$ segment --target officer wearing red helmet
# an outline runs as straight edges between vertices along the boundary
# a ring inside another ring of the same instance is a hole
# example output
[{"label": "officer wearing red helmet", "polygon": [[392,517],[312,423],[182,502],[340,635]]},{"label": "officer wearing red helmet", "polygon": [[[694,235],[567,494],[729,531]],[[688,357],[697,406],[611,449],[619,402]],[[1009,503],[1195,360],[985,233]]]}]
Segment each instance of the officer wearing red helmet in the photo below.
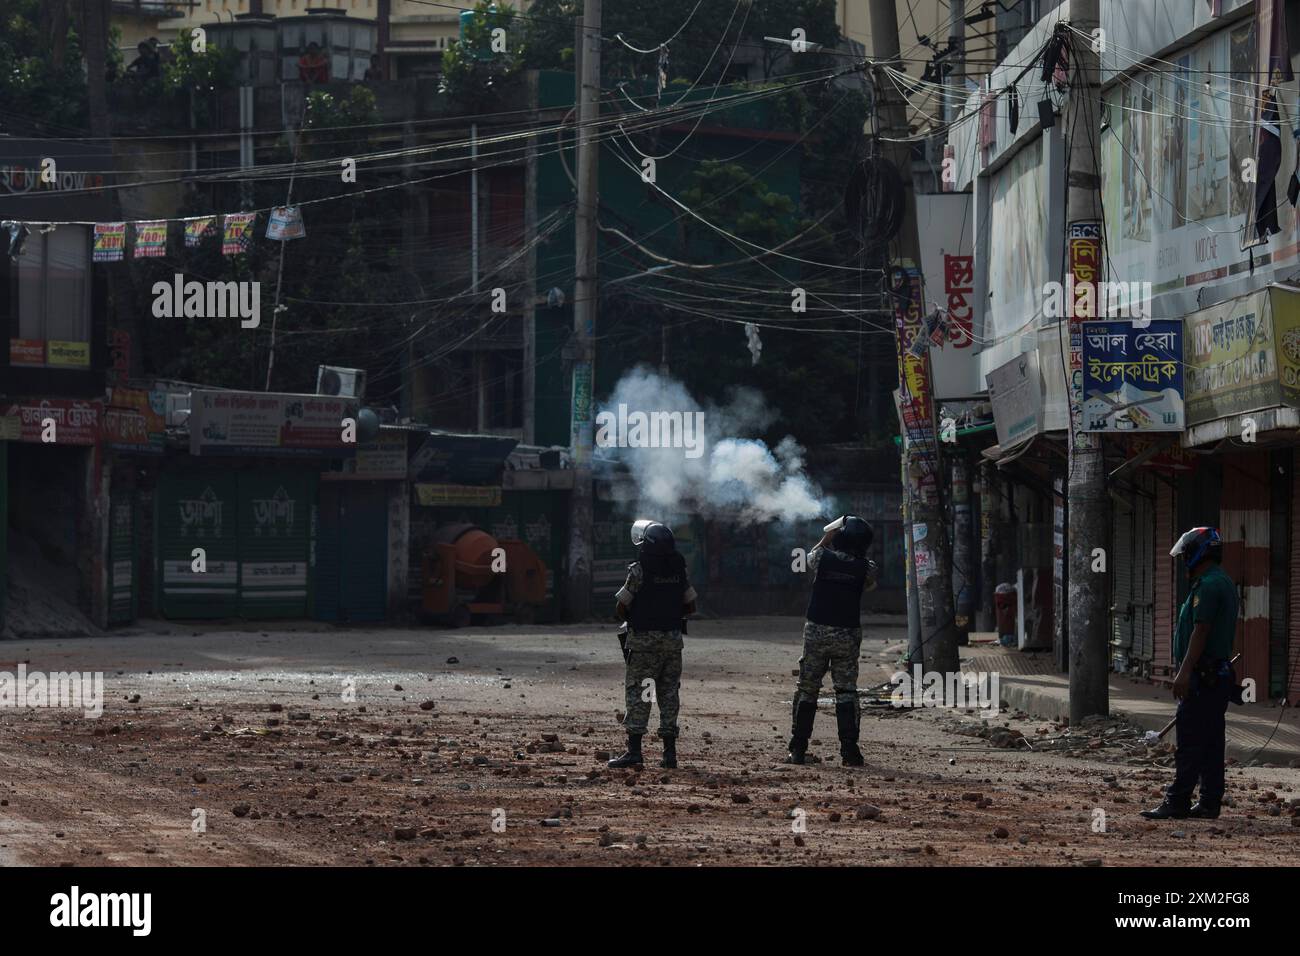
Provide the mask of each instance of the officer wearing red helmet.
[{"label": "officer wearing red helmet", "polygon": [[[1177,700],[1175,777],[1159,807],[1140,813],[1147,819],[1218,818],[1224,789],[1225,714],[1237,683],[1230,661],[1238,613],[1237,588],[1221,568],[1222,540],[1216,528],[1196,527],[1181,535],[1169,555],[1183,557],[1190,583],[1189,595],[1181,607],[1174,637],[1173,651],[1177,672],[1172,691]],[[1192,793],[1200,783],[1199,803],[1192,804]]]}]

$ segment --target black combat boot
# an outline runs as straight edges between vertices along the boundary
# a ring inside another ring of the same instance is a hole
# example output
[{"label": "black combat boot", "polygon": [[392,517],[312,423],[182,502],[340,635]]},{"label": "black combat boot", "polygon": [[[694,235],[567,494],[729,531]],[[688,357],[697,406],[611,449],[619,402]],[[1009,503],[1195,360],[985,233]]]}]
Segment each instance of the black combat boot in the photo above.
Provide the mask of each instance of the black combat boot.
[{"label": "black combat boot", "polygon": [[864,766],[864,758],[858,746],[859,731],[857,710],[855,702],[836,702],[836,714],[842,764],[846,766]]},{"label": "black combat boot", "polygon": [[791,764],[804,764],[806,752],[816,713],[816,701],[801,701],[796,703],[794,708],[793,735],[789,744],[789,754],[785,762]]},{"label": "black combat boot", "polygon": [[642,734],[633,734],[629,733],[627,739],[627,750],[620,756],[608,761],[608,768],[642,767],[643,763],[642,746]]},{"label": "black combat boot", "polygon": [[661,735],[663,742],[663,755],[659,766],[666,769],[677,769],[676,740],[676,735]]},{"label": "black combat boot", "polygon": [[1153,809],[1140,811],[1140,815],[1145,818],[1154,820],[1175,819],[1183,819],[1188,817],[1191,811],[1186,801],[1172,801],[1167,796],[1159,806]]},{"label": "black combat boot", "polygon": [[1208,801],[1203,798],[1193,805],[1188,812],[1188,817],[1198,819],[1217,819],[1220,815],[1220,803]]}]

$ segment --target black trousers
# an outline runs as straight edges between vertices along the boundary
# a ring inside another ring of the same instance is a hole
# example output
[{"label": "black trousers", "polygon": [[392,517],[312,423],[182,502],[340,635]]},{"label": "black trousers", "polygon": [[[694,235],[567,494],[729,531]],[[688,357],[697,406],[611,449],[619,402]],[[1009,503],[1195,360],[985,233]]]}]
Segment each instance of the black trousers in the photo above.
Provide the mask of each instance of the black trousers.
[{"label": "black trousers", "polygon": [[1226,712],[1231,693],[1231,679],[1220,671],[1212,685],[1207,687],[1197,673],[1193,674],[1189,696],[1179,702],[1176,713],[1177,746],[1175,756],[1175,780],[1165,792],[1171,803],[1189,804],[1199,781],[1201,802],[1218,807],[1224,793],[1225,785],[1224,765],[1225,751]]}]

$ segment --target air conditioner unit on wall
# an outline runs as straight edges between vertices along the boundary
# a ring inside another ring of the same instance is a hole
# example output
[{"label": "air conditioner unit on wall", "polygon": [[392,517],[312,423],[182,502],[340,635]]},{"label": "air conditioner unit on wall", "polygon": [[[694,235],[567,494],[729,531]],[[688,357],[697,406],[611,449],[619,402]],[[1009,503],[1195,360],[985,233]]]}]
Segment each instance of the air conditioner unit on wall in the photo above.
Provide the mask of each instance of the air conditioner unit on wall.
[{"label": "air conditioner unit on wall", "polygon": [[318,379],[316,389],[317,394],[358,398],[364,398],[367,374],[365,370],[322,365],[318,367]]},{"label": "air conditioner unit on wall", "polygon": [[191,406],[191,397],[189,393],[180,393],[168,392],[166,396],[166,427],[180,427],[187,424],[190,416]]}]

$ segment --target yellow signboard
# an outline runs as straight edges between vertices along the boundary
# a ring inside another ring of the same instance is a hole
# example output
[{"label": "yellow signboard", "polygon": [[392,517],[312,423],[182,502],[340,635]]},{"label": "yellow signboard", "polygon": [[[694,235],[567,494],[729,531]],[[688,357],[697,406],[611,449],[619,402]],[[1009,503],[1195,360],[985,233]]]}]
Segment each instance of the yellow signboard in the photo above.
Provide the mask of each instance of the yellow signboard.
[{"label": "yellow signboard", "polygon": [[1190,425],[1300,400],[1300,289],[1274,284],[1264,289],[1189,314],[1185,320],[1184,339],[1186,424]]},{"label": "yellow signboard", "polygon": [[90,367],[90,344],[86,342],[70,342],[51,340],[47,341],[47,362],[49,366],[85,368]]}]

